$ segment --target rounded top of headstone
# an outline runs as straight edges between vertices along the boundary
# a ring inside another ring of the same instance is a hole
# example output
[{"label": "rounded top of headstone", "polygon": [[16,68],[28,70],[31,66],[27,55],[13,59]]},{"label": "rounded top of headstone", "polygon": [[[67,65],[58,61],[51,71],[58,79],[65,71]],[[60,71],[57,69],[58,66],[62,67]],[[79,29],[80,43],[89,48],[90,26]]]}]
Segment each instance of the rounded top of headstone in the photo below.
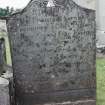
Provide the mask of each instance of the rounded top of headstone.
[{"label": "rounded top of headstone", "polygon": [[59,4],[62,4],[66,1],[64,0],[54,0],[55,2]]},{"label": "rounded top of headstone", "polygon": [[6,79],[0,77],[0,86],[3,86],[4,87],[9,85],[9,81]]}]

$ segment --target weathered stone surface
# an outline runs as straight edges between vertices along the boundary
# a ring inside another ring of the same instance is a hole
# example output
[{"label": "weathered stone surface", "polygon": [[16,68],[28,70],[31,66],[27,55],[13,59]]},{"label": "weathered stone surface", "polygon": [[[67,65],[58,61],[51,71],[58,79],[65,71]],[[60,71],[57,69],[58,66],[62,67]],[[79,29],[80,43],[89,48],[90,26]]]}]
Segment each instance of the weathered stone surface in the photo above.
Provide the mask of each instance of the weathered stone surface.
[{"label": "weathered stone surface", "polygon": [[[96,105],[96,101],[95,100],[79,100],[79,101],[75,101],[76,102],[50,103],[50,104],[43,104],[43,105]],[[37,105],[39,105],[38,103]],[[41,105],[42,105],[42,104]]]},{"label": "weathered stone surface", "polygon": [[2,37],[0,40],[0,76],[2,74],[4,70],[5,60],[5,46],[4,39]]},{"label": "weathered stone surface", "polygon": [[1,77],[7,79],[9,82],[9,91],[10,101],[10,105],[15,105],[14,102],[15,101],[14,98],[15,92],[14,92],[13,79],[13,74],[12,67],[8,65],[4,65],[6,66],[4,68],[6,72],[1,75]]},{"label": "weathered stone surface", "polygon": [[10,101],[9,92],[9,81],[0,77],[0,105],[10,105]]},{"label": "weathered stone surface", "polygon": [[0,19],[0,35],[2,32],[2,34],[6,32],[7,31],[6,26],[6,21],[2,19]]},{"label": "weathered stone surface", "polygon": [[32,0],[24,10],[20,13],[14,15],[8,19],[8,28],[9,36],[11,43],[12,56],[13,64],[15,85],[16,91],[16,98],[20,105],[35,105],[35,103],[55,102],[59,102],[68,101],[91,98],[95,98],[95,89],[96,85],[95,80],[96,80],[95,75],[95,12],[91,10],[82,8],[77,5],[71,0],[54,0],[55,6],[53,7],[47,7],[48,1],[44,0]]}]

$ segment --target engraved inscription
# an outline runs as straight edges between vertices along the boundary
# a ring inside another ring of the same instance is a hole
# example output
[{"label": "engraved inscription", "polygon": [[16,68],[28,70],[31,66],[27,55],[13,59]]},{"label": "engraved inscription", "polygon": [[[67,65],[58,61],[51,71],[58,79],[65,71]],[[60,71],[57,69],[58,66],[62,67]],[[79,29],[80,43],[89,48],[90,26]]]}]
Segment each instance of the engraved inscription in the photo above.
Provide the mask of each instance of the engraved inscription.
[{"label": "engraved inscription", "polygon": [[[94,11],[82,8],[77,5],[71,0],[55,0],[56,2],[54,7],[47,7],[48,1],[40,0],[33,0],[28,6],[22,13],[18,14],[12,16],[8,22],[9,38],[10,36],[11,43],[12,53],[13,51],[14,73],[15,83],[18,91],[22,87],[20,94],[24,93],[25,94],[33,94],[37,97],[36,93],[40,94],[58,92],[55,96],[57,95],[59,97],[60,91],[62,97],[66,95],[62,93],[62,90],[64,93],[70,91],[77,90],[79,95],[81,92],[81,90],[87,90],[95,89],[95,33],[95,15]],[[83,93],[88,97],[92,96],[88,90]],[[73,95],[76,97],[84,98],[81,96],[77,96],[72,93],[69,95],[70,97]],[[61,99],[64,100],[68,97]],[[15,28],[12,28],[14,24]]]}]

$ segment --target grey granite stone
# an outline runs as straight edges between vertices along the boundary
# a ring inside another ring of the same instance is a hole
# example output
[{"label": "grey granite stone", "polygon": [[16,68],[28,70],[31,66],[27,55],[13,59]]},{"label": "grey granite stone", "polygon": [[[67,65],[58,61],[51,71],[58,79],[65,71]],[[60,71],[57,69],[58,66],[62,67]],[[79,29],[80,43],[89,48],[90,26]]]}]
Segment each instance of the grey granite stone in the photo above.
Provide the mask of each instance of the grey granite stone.
[{"label": "grey granite stone", "polygon": [[9,81],[5,79],[0,77],[0,105],[10,105],[10,101],[9,92]]},{"label": "grey granite stone", "polygon": [[8,19],[7,23],[9,36],[11,44],[12,58],[13,62],[14,78],[16,97],[16,101],[21,105],[34,105],[38,103],[55,102],[72,101],[82,99],[94,99],[96,95],[95,94],[96,83],[95,60],[96,59],[95,54],[96,47],[95,46],[95,11],[83,8],[79,6],[71,0],[54,0],[54,7],[47,7],[48,1],[44,0],[31,0],[27,7],[21,12],[13,15]]},{"label": "grey granite stone", "polygon": [[[72,102],[68,102],[56,103],[44,104],[43,105],[96,105],[96,101],[94,100],[80,100],[78,101]],[[35,104],[38,105],[39,105],[39,104]],[[43,104],[40,104],[41,105]]]},{"label": "grey granite stone", "polygon": [[0,76],[2,74],[4,70],[5,60],[5,43],[4,38],[0,38]]}]

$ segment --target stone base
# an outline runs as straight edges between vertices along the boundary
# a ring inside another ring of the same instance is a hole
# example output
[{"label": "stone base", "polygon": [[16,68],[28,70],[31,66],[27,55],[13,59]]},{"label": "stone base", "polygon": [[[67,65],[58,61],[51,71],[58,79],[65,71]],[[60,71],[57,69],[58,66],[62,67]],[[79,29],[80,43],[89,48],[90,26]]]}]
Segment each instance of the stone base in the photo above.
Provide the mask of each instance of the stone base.
[{"label": "stone base", "polygon": [[[82,101],[70,102],[66,102],[60,103],[56,103],[44,104],[43,105],[96,105],[96,100],[80,100]],[[38,103],[37,105],[39,105]],[[39,104],[41,105],[43,104]]]}]

